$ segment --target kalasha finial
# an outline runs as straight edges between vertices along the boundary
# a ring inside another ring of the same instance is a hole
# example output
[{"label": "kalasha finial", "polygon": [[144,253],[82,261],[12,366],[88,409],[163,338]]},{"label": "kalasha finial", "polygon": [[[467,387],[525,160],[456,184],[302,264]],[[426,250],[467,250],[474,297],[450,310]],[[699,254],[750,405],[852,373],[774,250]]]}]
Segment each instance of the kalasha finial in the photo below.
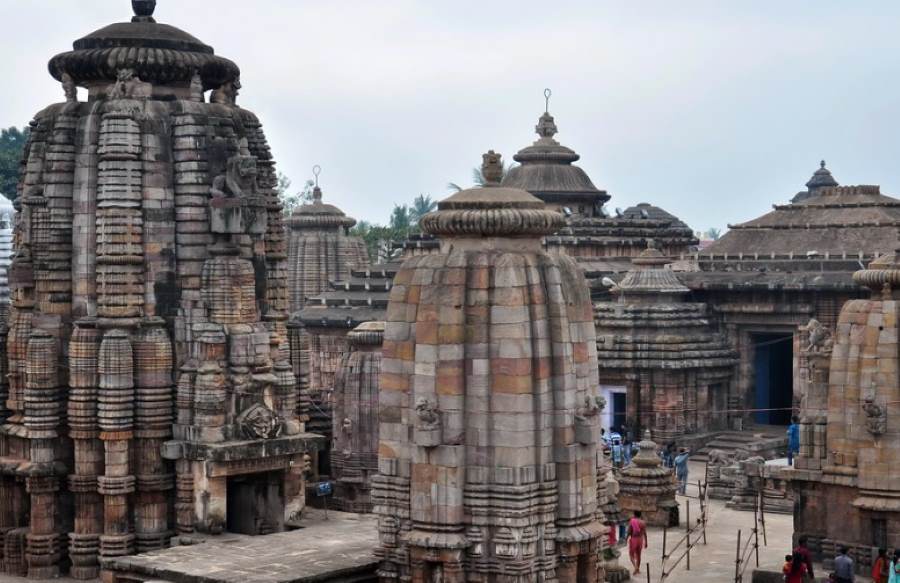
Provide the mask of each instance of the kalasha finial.
[{"label": "kalasha finial", "polygon": [[824,159],[820,161],[820,168],[824,169],[826,165],[826,163]]},{"label": "kalasha finial", "polygon": [[545,88],[544,92],[545,100],[545,111],[539,119],[538,124],[535,128],[536,133],[542,138],[552,138],[558,131],[555,121],[552,115],[549,114],[549,102],[552,92],[549,88]]},{"label": "kalasha finial", "polygon": [[156,6],[156,0],[132,0],[132,7],[135,15],[131,22],[156,22],[152,17]]},{"label": "kalasha finial", "polygon": [[322,198],[322,194],[321,190],[319,186],[319,176],[321,172],[321,166],[315,164],[312,170],[314,175],[314,183],[313,198],[315,202],[320,202]]},{"label": "kalasha finial", "polygon": [[482,175],[484,186],[499,186],[502,180],[503,169],[502,168],[501,155],[490,149],[487,153],[483,154]]}]

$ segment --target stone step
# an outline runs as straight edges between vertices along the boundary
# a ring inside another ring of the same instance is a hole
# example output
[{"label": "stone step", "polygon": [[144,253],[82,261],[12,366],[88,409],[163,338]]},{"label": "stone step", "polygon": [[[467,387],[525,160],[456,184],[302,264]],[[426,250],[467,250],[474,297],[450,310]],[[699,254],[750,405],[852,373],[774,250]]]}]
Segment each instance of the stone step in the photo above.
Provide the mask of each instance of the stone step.
[{"label": "stone step", "polygon": [[694,461],[704,462],[708,460],[708,455],[711,450],[716,449],[732,454],[740,448],[749,451],[754,455],[761,455],[768,459],[774,457],[777,452],[786,446],[786,436],[783,429],[779,427],[769,428],[753,428],[743,432],[727,431],[716,434],[691,456]]}]

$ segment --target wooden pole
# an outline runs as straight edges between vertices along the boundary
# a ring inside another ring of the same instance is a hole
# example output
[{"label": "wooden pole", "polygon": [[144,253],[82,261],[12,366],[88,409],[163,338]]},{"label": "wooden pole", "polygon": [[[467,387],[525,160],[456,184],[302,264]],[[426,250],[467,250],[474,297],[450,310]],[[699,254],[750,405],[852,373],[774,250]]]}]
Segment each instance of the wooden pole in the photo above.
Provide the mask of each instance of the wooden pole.
[{"label": "wooden pole", "polygon": [[734,583],[741,583],[740,569],[741,557],[741,529],[738,530],[737,541],[736,553],[735,566],[735,574]]},{"label": "wooden pole", "polygon": [[754,527],[753,531],[754,541],[754,548],[756,560],[756,566],[759,567],[759,556],[758,531],[759,531],[757,519],[757,510],[755,507],[754,512]]},{"label": "wooden pole", "polygon": [[663,532],[662,549],[662,561],[664,566],[667,558],[666,554],[667,544],[667,527],[665,527]]},{"label": "wooden pole", "polygon": [[646,564],[646,575],[647,583],[651,583],[650,567],[650,563],[648,561]]},{"label": "wooden pole", "polygon": [[761,490],[760,493],[760,517],[762,530],[763,534],[763,538],[764,546],[767,546],[767,539],[765,521],[764,504],[764,500],[763,495]]},{"label": "wooden pole", "polygon": [[690,502],[689,499],[686,503],[686,538],[686,570],[690,571],[690,552],[691,546],[690,535],[691,531],[690,522]]},{"label": "wooden pole", "polygon": [[700,482],[698,480],[698,487],[700,490],[701,518],[703,544],[707,546],[706,523],[706,514],[708,509],[706,502],[706,486],[705,484],[701,486]]}]

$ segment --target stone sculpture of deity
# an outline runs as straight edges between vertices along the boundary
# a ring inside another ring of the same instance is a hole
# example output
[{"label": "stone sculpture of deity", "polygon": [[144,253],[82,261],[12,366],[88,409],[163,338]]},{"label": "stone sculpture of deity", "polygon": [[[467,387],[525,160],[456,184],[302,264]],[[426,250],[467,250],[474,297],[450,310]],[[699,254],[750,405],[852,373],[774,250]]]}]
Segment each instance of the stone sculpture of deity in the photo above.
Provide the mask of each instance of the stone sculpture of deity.
[{"label": "stone sculpture of deity", "polygon": [[887,428],[886,408],[876,403],[873,397],[866,397],[862,406],[866,418],[866,428],[873,436],[879,436],[885,433]]}]

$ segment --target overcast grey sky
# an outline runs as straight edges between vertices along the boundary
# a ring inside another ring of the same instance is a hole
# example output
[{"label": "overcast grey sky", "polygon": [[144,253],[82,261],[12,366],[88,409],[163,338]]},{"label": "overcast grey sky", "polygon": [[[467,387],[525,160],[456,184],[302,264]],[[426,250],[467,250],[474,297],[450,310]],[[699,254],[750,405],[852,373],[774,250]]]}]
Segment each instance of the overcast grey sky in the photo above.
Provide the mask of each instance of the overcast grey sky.
[{"label": "overcast grey sky", "polygon": [[[561,130],[556,138],[582,155],[580,163],[598,187],[611,192],[610,208],[651,201],[701,229],[749,220],[799,191],[823,157],[841,184],[882,184],[882,191],[900,196],[898,149],[900,138],[900,2],[683,0],[597,1],[456,1],[159,0],[155,18],[190,32],[241,66],[243,89],[238,102],[261,117],[280,169],[299,186],[319,163],[324,197],[358,219],[385,221],[392,205],[425,193],[443,199],[448,181],[468,184],[482,152],[493,147],[507,158],[534,139],[533,127],[543,108],[543,88],[553,88],[552,111]],[[73,40],[109,23],[131,18],[128,0],[0,0],[0,80],[0,126],[23,125],[41,108],[63,97],[45,68],[50,56],[69,49]]]}]

